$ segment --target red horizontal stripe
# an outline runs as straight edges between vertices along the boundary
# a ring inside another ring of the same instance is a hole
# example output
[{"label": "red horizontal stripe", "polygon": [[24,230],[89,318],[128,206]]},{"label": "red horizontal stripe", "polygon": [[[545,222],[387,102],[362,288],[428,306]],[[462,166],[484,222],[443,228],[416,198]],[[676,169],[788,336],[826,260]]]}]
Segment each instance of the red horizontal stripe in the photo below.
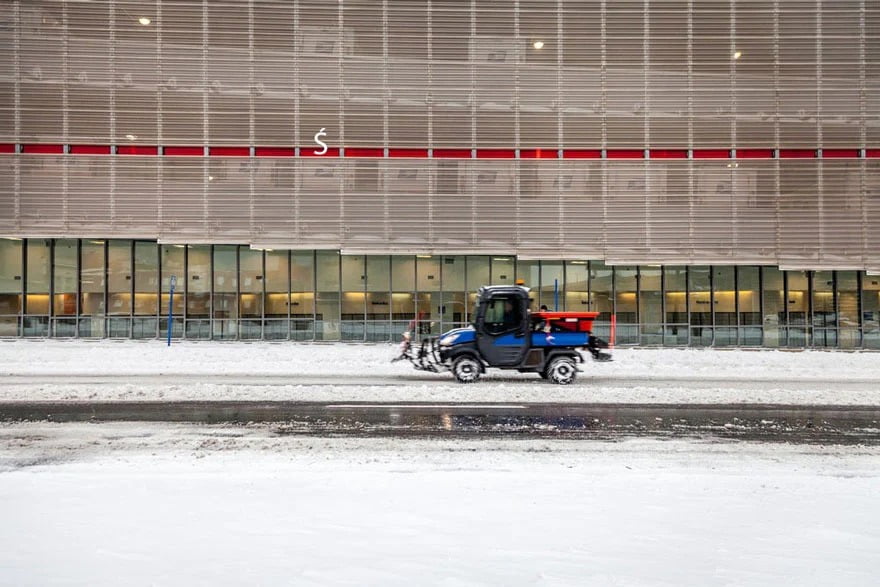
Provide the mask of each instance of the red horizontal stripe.
[{"label": "red horizontal stripe", "polygon": [[726,159],[730,158],[730,150],[724,149],[694,149],[691,156],[695,159]]},{"label": "red horizontal stripe", "polygon": [[543,149],[539,148],[537,149],[520,149],[520,159],[558,159],[558,149]]},{"label": "red horizontal stripe", "polygon": [[476,155],[478,159],[511,159],[515,158],[515,149],[477,149]]},{"label": "red horizontal stripe", "polygon": [[471,158],[471,149],[433,149],[432,153],[434,158]]},{"label": "red horizontal stripe", "polygon": [[214,156],[246,157],[250,156],[250,147],[227,146],[209,147],[209,155]]},{"label": "red horizontal stripe", "polygon": [[388,155],[392,158],[428,158],[428,149],[410,148],[390,148]]},{"label": "red horizontal stripe", "polygon": [[563,159],[601,159],[601,149],[565,149],[563,152]]},{"label": "red horizontal stripe", "polygon": [[151,155],[153,156],[158,155],[158,146],[138,145],[122,145],[117,147],[117,154],[122,155]]},{"label": "red horizontal stripe", "polygon": [[780,149],[779,154],[779,158],[815,158],[817,153],[815,149]]},{"label": "red horizontal stripe", "polygon": [[64,154],[64,145],[58,144],[26,144],[21,146],[24,153],[51,154]]},{"label": "red horizontal stripe", "polygon": [[255,157],[293,157],[295,154],[295,149],[292,147],[255,147]]},{"label": "red horizontal stripe", "polygon": [[822,154],[823,158],[858,158],[860,155],[860,151],[857,149],[823,149]]},{"label": "red horizontal stripe", "polygon": [[688,155],[688,151],[683,149],[650,149],[649,154],[651,159],[687,159]]},{"label": "red horizontal stripe", "polygon": [[358,147],[345,147],[344,153],[346,157],[384,157],[384,148]]},{"label": "red horizontal stripe", "polygon": [[200,146],[165,146],[163,149],[163,154],[167,156],[204,156],[204,148]]},{"label": "red horizontal stripe", "polygon": [[755,158],[756,159],[773,159],[773,149],[737,149],[736,151],[736,158],[741,159]]},{"label": "red horizontal stripe", "polygon": [[111,154],[111,147],[108,145],[69,145],[69,153],[73,154],[94,155],[106,155]]},{"label": "red horizontal stripe", "polygon": [[[20,145],[21,153],[36,154],[65,154],[65,146],[61,144],[45,144],[34,143]],[[78,145],[67,145],[69,154],[109,155],[114,153],[113,145]],[[429,158],[429,148],[387,148],[387,156],[393,158]],[[160,147],[147,145],[127,145],[116,145],[115,152],[121,155],[157,155]],[[217,146],[209,147],[210,156],[250,156],[251,146]],[[773,159],[775,150],[764,148],[741,148],[736,150],[736,159]],[[385,157],[386,152],[384,147],[347,147],[344,154],[349,157]],[[171,145],[164,147],[164,154],[171,156],[204,156],[204,147]],[[293,147],[254,147],[255,155],[265,157],[292,157],[297,153]],[[821,157],[826,158],[860,158],[862,149],[858,148],[822,148]],[[558,149],[520,149],[520,159],[557,159],[560,155]],[[694,159],[725,159],[731,157],[732,151],[725,149],[692,149],[691,154]],[[601,158],[601,149],[564,149],[561,154],[564,159],[592,159]],[[649,157],[656,159],[683,159],[688,157],[688,149],[649,149]],[[487,159],[498,158],[509,159],[515,157],[516,149],[477,149],[476,158]],[[644,151],[640,149],[607,149],[606,156],[610,159],[644,159]],[[777,154],[781,158],[818,158],[818,149],[780,149]],[[472,149],[445,149],[433,149],[433,158],[472,158]],[[5,154],[16,153],[16,143],[0,143],[0,152]],[[316,146],[300,148],[300,156],[315,156]],[[880,148],[865,149],[865,157],[880,158]],[[340,148],[329,148],[323,156],[339,157]]]},{"label": "red horizontal stripe", "polygon": [[310,146],[308,147],[300,147],[300,156],[307,157],[331,157],[329,158],[339,157],[340,153],[340,149],[337,147],[332,147],[327,149],[326,153],[319,155],[315,152],[323,150],[323,148]]},{"label": "red horizontal stripe", "polygon": [[628,149],[610,149],[606,151],[606,157],[609,159],[644,159],[644,150]]}]

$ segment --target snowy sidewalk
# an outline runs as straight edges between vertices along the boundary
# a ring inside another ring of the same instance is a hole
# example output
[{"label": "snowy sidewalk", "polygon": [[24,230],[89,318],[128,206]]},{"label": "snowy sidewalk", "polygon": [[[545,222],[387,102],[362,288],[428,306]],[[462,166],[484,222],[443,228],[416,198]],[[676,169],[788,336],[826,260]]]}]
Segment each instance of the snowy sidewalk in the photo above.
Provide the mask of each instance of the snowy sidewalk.
[{"label": "snowy sidewalk", "polygon": [[326,585],[875,585],[880,529],[876,524],[880,453],[876,447],[811,447],[770,444],[630,440],[612,443],[519,440],[431,441],[284,437],[265,427],[151,426],[35,423],[0,428],[0,447],[6,469],[0,480],[4,532],[0,536],[0,583],[89,585],[150,584],[213,585],[267,584]]},{"label": "snowy sidewalk", "polygon": [[391,344],[194,342],[175,343],[169,348],[162,341],[0,340],[0,401],[57,400],[287,400],[291,401],[566,402],[680,403],[880,404],[880,353],[853,352],[685,349],[617,349],[612,363],[587,362],[578,381],[573,386],[553,386],[530,374],[492,370],[476,385],[455,384],[450,375],[417,372],[406,362],[390,363],[398,348]]}]

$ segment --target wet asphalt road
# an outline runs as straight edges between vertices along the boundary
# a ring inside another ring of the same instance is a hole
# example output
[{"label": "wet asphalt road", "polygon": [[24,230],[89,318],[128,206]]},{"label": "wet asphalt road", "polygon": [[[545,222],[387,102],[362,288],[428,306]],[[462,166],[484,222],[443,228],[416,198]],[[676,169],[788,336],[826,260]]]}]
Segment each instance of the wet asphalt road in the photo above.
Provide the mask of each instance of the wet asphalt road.
[{"label": "wet asphalt road", "polygon": [[718,438],[800,443],[880,445],[880,406],[809,406],[734,404],[582,404],[541,403],[346,403],[263,401],[67,401],[0,402],[0,421],[104,422],[189,422],[209,424],[228,423],[273,423],[279,435],[334,435],[422,437],[495,437],[593,439],[640,436],[670,438]]},{"label": "wet asphalt road", "polygon": [[[279,386],[288,385],[361,387],[365,386],[392,387],[415,383],[438,383],[457,385],[449,373],[430,373],[414,372],[395,376],[371,375],[274,375],[224,374],[220,375],[186,374],[83,375],[79,374],[37,375],[4,375],[0,381],[0,387],[39,384],[116,385],[136,382],[147,385],[178,385],[190,383],[209,384],[220,384],[230,386]],[[677,388],[700,389],[718,386],[755,390],[766,390],[782,388],[793,392],[820,388],[833,390],[880,391],[880,383],[873,379],[848,379],[844,381],[829,379],[787,379],[752,377],[747,376],[718,378],[697,376],[687,377],[665,377],[643,376],[609,377],[582,375],[574,382],[574,386],[649,386],[661,389]],[[528,383],[537,383],[541,381],[537,376],[516,374],[510,375],[493,373],[481,379],[478,385],[486,386]]]}]

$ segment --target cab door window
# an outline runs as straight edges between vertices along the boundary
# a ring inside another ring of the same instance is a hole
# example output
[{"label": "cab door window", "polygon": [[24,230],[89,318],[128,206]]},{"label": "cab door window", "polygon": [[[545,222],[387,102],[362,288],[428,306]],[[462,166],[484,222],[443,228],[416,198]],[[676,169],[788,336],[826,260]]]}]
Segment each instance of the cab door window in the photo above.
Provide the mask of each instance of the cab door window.
[{"label": "cab door window", "polygon": [[522,311],[517,299],[512,297],[497,297],[488,301],[485,313],[484,323],[484,327],[487,333],[494,335],[519,330],[523,321]]}]

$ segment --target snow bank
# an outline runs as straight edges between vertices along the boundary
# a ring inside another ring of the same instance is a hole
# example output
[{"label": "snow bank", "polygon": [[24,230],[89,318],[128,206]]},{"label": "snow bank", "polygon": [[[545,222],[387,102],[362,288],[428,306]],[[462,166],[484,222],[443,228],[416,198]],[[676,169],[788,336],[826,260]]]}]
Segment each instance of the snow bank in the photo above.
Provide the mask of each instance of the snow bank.
[{"label": "snow bank", "polygon": [[[132,375],[155,374],[254,375],[336,375],[385,377],[414,373],[407,363],[390,363],[398,348],[389,344],[296,343],[242,342],[179,342],[167,347],[163,341],[8,340],[0,342],[0,374],[9,375]],[[602,377],[642,377],[735,379],[834,380],[880,380],[880,353],[860,352],[690,349],[617,349],[612,363],[588,365],[590,373]]]}]

